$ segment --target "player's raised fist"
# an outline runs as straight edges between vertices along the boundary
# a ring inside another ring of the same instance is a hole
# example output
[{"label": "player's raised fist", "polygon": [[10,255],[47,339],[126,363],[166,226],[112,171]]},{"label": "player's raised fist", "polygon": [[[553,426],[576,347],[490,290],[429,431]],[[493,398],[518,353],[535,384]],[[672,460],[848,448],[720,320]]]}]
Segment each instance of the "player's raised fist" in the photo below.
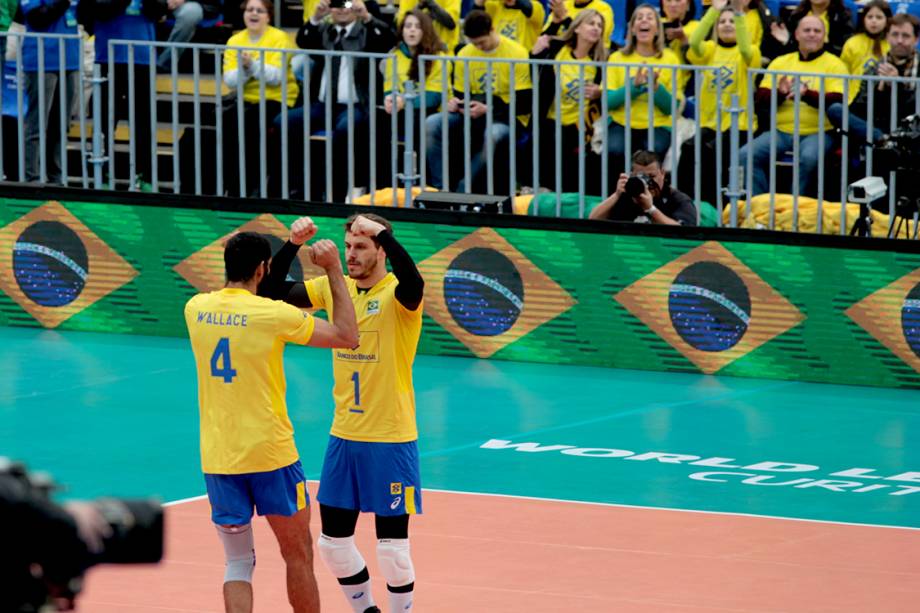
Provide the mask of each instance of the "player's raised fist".
[{"label": "player's raised fist", "polygon": [[315,242],[311,247],[310,254],[311,260],[315,265],[319,266],[328,272],[337,270],[341,271],[341,261],[338,249],[333,241],[325,238]]},{"label": "player's raised fist", "polygon": [[352,221],[350,231],[352,234],[373,237],[377,236],[380,232],[384,230],[385,226],[366,217],[359,215]]},{"label": "player's raised fist", "polygon": [[308,241],[315,236],[318,228],[310,217],[301,217],[294,221],[291,227],[290,242],[296,245],[301,245]]}]

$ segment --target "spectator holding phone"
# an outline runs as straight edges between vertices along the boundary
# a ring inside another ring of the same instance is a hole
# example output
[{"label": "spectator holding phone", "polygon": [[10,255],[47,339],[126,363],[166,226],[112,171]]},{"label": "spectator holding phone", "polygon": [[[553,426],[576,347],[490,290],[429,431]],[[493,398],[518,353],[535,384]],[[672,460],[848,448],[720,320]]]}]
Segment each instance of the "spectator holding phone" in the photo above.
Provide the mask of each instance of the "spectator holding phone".
[{"label": "spectator holding phone", "polygon": [[[464,188],[461,158],[457,153],[449,157],[450,181],[445,180],[441,149],[445,146],[442,119],[446,112],[447,118],[450,149],[471,155],[470,165],[473,191],[483,189],[484,172],[490,148],[493,155],[493,167],[499,169],[506,168],[511,124],[516,118],[510,116],[511,76],[513,69],[515,94],[517,108],[523,115],[531,108],[531,81],[529,68],[526,62],[515,63],[507,62],[492,63],[469,61],[457,61],[453,67],[453,95],[442,112],[428,117],[426,121],[427,149],[427,181],[430,186],[461,192]],[[459,52],[458,59],[481,58],[516,60],[528,60],[527,51],[517,43],[498,34],[493,27],[491,17],[484,11],[477,9],[469,13],[464,22],[464,34],[470,43]],[[467,114],[471,118],[470,143],[464,143],[464,118]],[[488,125],[487,114],[491,116],[491,129],[487,134]],[[491,89],[491,107],[486,103]],[[518,134],[525,128],[520,126]]]}]

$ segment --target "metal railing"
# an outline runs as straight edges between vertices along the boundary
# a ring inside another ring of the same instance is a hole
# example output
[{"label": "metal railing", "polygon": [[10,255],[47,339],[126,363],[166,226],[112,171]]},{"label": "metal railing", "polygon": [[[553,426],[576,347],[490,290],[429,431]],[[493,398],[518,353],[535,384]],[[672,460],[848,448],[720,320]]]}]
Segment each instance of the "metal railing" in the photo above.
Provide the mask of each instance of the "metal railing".
[{"label": "metal railing", "polygon": [[[377,189],[428,183],[432,176],[431,160],[440,160],[444,187],[461,183],[467,193],[479,185],[489,194],[515,195],[525,191],[554,193],[557,216],[587,217],[587,196],[610,194],[621,164],[625,172],[638,137],[654,144],[657,130],[668,130],[670,183],[700,202],[705,190],[717,187],[713,204],[721,224],[726,206],[728,225],[739,225],[738,203],[754,191],[755,171],[750,137],[755,133],[754,86],[739,100],[713,66],[655,65],[654,70],[669,71],[670,108],[656,111],[652,95],[638,101],[632,91],[642,64],[616,65],[625,73],[623,111],[628,121],[636,104],[645,104],[647,129],[623,131],[622,157],[614,161],[608,128],[612,109],[606,96],[612,63],[421,56],[418,88],[406,92],[403,112],[384,113],[383,69],[393,84],[399,81],[392,55],[348,52],[115,40],[109,42],[106,69],[96,63],[91,80],[92,110],[88,103],[82,70],[73,117],[65,108],[64,92],[59,87],[59,124],[64,184],[107,189],[122,187],[204,195],[233,195],[331,200],[338,191],[349,197],[360,187],[368,191],[373,204]],[[840,143],[839,200],[845,200],[850,173],[849,159],[861,147],[849,133],[854,115],[843,103],[839,137],[830,128],[824,96],[830,79],[842,79],[844,102],[864,81],[869,143],[865,150],[865,174],[879,171],[873,155],[878,99],[876,84],[884,82],[893,90],[883,133],[897,128],[899,92],[903,88],[920,88],[920,79],[799,73],[792,76],[793,131],[789,151],[782,151],[776,121],[759,127],[769,138],[769,157],[764,169],[770,198],[769,228],[776,227],[776,195],[784,189],[776,168],[789,162],[794,229],[799,230],[800,168],[816,162],[817,232],[823,231],[821,211],[828,191],[837,190],[836,176],[830,179],[827,142]],[[257,101],[245,99],[253,89],[239,78],[233,90],[227,87],[223,70],[224,54],[245,51],[263,65],[268,54],[280,54],[281,79],[268,84],[264,70],[256,77]],[[341,106],[327,94],[315,124],[317,79],[331,83],[333,58],[359,66],[366,81],[353,84],[353,93]],[[807,79],[818,92],[817,161],[804,161],[799,119],[804,103],[798,86]],[[702,167],[701,100],[726,101],[715,112],[715,133],[727,137],[713,139],[714,164]],[[16,88],[18,182],[26,181],[25,96],[22,86]],[[452,120],[446,111],[456,77],[462,76],[464,99],[480,99],[488,109],[482,118],[473,117],[468,104]],[[502,122],[508,165],[496,166],[498,149],[488,143],[473,154],[482,131],[489,135]],[[48,181],[45,113],[38,113],[40,182]],[[142,54],[153,60],[163,48],[170,51],[170,69],[165,75],[134,61]],[[79,171],[67,166],[70,125],[79,122]],[[118,96],[126,96],[127,137],[116,131]],[[81,36],[9,33],[0,37],[76,39],[82,59],[83,41]],[[563,210],[562,186],[576,184],[577,210]],[[565,95],[577,105],[577,122],[563,125],[562,100]],[[889,185],[889,214],[894,215],[898,188],[895,172],[885,168]],[[682,151],[693,154],[690,186],[679,174]],[[689,75],[694,106],[687,114],[680,82]],[[516,93],[521,78],[530,81],[531,98],[521,104]],[[774,86],[769,100],[769,117],[775,118],[782,102]],[[602,93],[596,103],[585,99],[586,85],[596,81]],[[426,128],[440,126],[441,150],[434,151]],[[750,68],[747,77],[751,83],[780,73]],[[574,151],[562,149],[563,130],[577,133]],[[21,53],[12,68],[18,84],[25,78]],[[43,46],[39,44],[37,78],[46,75]],[[295,58],[307,68],[293,78],[289,67]],[[578,78],[564,85],[558,77],[564,67]],[[65,46],[60,44],[58,70],[63,83]],[[116,50],[123,50],[128,63],[116,69]],[[43,87],[32,103],[47,109]],[[302,91],[295,107],[286,104],[296,88]],[[440,103],[428,108],[424,98],[434,92]],[[501,73],[508,90],[497,91],[494,84]],[[841,206],[840,233],[846,232],[846,209]],[[702,86],[708,74],[713,88],[705,98]],[[428,83],[436,64],[440,69],[440,81]],[[688,125],[697,126],[690,140],[683,140]],[[479,74],[485,86],[471,85],[471,76]],[[549,77],[555,80],[550,91],[540,83]],[[92,146],[88,146],[88,121],[92,121]],[[587,144],[593,128],[596,153]],[[157,128],[169,124],[165,141]],[[109,113],[103,117],[103,88]],[[150,91],[149,99],[139,99],[138,92]],[[495,111],[500,105],[508,110],[499,117]],[[275,117],[271,102],[281,101]],[[540,115],[552,108],[553,120]],[[324,64],[321,71],[311,69],[318,61]],[[0,150],[0,169],[7,168]]]}]

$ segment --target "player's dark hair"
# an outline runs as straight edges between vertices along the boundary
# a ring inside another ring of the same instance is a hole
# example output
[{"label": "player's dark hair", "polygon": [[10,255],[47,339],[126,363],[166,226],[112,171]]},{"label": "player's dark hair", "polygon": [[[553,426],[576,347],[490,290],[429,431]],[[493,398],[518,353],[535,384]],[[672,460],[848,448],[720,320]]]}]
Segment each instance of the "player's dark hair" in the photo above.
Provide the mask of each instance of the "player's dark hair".
[{"label": "player's dark hair", "polygon": [[[344,225],[346,232],[350,232],[352,224],[359,215],[384,226],[386,230],[392,234],[393,231],[391,222],[380,216],[372,213],[356,213],[347,218]],[[377,247],[380,247],[376,237],[371,237]]]},{"label": "player's dark hair", "polygon": [[633,165],[646,166],[653,164],[657,164],[661,167],[661,159],[659,155],[653,151],[643,150],[637,150],[632,156],[631,161]]},{"label": "player's dark hair", "polygon": [[471,10],[464,20],[463,27],[463,33],[469,39],[477,38],[489,34],[493,28],[492,18],[486,11],[479,9]]},{"label": "player's dark hair", "polygon": [[255,232],[240,232],[229,239],[225,247],[224,257],[226,277],[228,282],[246,282],[253,278],[259,265],[270,260],[272,255],[271,245],[267,238]]}]

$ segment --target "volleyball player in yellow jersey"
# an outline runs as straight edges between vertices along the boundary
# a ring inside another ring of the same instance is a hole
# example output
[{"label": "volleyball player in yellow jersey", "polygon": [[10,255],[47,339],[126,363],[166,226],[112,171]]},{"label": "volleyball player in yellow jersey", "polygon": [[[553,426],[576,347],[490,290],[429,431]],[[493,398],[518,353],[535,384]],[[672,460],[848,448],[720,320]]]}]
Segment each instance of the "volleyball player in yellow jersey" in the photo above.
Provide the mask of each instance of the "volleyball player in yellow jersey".
[{"label": "volleyball player in yellow jersey", "polygon": [[[664,158],[671,141],[671,125],[672,95],[680,95],[671,91],[673,84],[673,69],[669,67],[655,68],[661,65],[679,65],[680,61],[674,53],[665,46],[663,29],[658,12],[651,5],[643,4],[635,9],[629,23],[626,46],[612,55],[607,62],[612,65],[607,69],[607,98],[611,121],[608,126],[609,176],[617,176],[625,169],[625,129],[631,129],[631,151],[650,150]],[[649,111],[651,105],[653,141],[648,143]],[[626,67],[621,64],[644,64],[644,67],[630,67],[628,84]],[[627,118],[625,104],[628,95],[631,103],[630,114]]]},{"label": "volleyball player in yellow jersey", "polygon": [[[356,347],[358,336],[353,306],[344,282],[337,248],[332,241],[318,241],[311,250],[312,261],[328,272],[331,300],[337,307],[332,324],[316,319],[287,304],[256,296],[257,289],[268,273],[272,250],[266,237],[245,231],[228,239],[224,253],[227,284],[222,290],[196,295],[187,302],[184,313],[197,368],[199,396],[201,459],[212,515],[227,556],[223,593],[228,613],[251,613],[253,598],[251,582],[255,561],[251,523],[253,508],[267,519],[277,539],[287,567],[288,598],[295,613],[319,612],[319,600],[312,564],[308,496],[286,406],[283,352],[286,342],[322,347]],[[306,239],[316,231],[310,218],[300,218],[292,228],[292,237]]]},{"label": "volleyball player in yellow jersey", "polygon": [[[700,136],[702,199],[714,205],[721,186],[716,184],[716,139],[722,139],[722,185],[726,183],[729,158],[731,118],[729,111],[733,95],[737,95],[739,104],[744,109],[738,118],[742,145],[746,142],[748,122],[747,107],[749,84],[747,68],[759,68],[761,64],[760,50],[750,42],[743,10],[743,0],[732,0],[730,9],[728,0],[714,0],[690,39],[687,59],[693,64],[712,68],[703,73],[698,104],[700,111]],[[694,185],[695,141],[691,138],[682,146],[679,167],[679,185]],[[713,40],[703,40],[714,26]],[[755,131],[757,126],[755,117],[754,126]]]},{"label": "volleyball player in yellow jersey", "polygon": [[546,15],[545,10],[540,0],[474,0],[475,6],[486,11],[492,19],[494,28],[500,35],[515,41],[526,49],[531,49],[542,31]]},{"label": "volleyball player in yellow jersey", "polygon": [[[415,576],[409,549],[408,526],[410,516],[422,512],[412,367],[421,330],[424,282],[411,257],[393,236],[389,222],[378,216],[372,214],[351,216],[345,223],[346,262],[349,277],[346,281],[358,318],[360,344],[354,350],[333,350],[335,414],[318,492],[323,531],[317,546],[321,557],[336,578],[355,612],[379,611],[374,604],[366,562],[354,544],[354,529],[360,512],[375,513],[378,565],[387,583],[391,611],[411,611]],[[329,310],[335,317],[330,292],[331,277],[325,276],[302,283],[285,282],[276,295],[299,307]],[[283,280],[297,247],[289,241],[275,257],[274,275]],[[394,272],[386,272],[387,257]]]},{"label": "volleyball player in yellow jersey", "polygon": [[605,46],[610,47],[610,40],[615,24],[615,17],[612,7],[604,0],[550,0],[549,7],[549,20],[543,33],[552,36],[558,35],[565,31],[571,24],[573,19],[583,10],[592,9],[600,13],[604,19],[604,28],[603,39]]},{"label": "volleyball player in yellow jersey", "polygon": [[[541,144],[545,153],[540,160],[540,185],[552,187],[561,192],[578,191],[579,148],[584,146],[579,140],[579,125],[584,131],[585,118],[591,105],[602,95],[601,81],[604,68],[595,64],[606,62],[608,51],[602,36],[604,25],[603,15],[590,9],[580,12],[562,35],[555,37],[541,36],[532,50],[531,57],[539,59],[553,59],[565,63],[554,66],[542,65],[539,69],[539,82],[541,90],[539,115]],[[557,156],[559,164],[561,184],[555,183]],[[560,124],[560,141],[556,143],[556,121]],[[556,104],[557,90],[559,94],[559,110],[557,118]]]},{"label": "volleyball player in yellow jersey", "polygon": [[409,12],[416,8],[426,11],[432,19],[435,25],[435,29],[441,41],[445,43],[448,53],[452,55],[460,41],[460,33],[461,19],[460,15],[461,5],[460,0],[400,0],[395,20],[397,27]]}]

